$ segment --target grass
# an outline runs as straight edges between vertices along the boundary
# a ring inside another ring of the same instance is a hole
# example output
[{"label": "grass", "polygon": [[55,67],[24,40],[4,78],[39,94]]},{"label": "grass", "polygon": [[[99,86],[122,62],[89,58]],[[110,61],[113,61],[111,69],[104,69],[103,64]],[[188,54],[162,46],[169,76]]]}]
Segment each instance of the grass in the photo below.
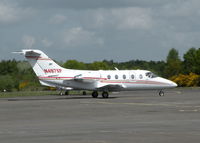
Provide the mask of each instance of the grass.
[{"label": "grass", "polygon": [[53,95],[58,95],[59,92],[57,91],[17,91],[15,92],[0,92],[0,98],[12,97],[16,97],[29,96],[38,96]]},{"label": "grass", "polygon": [[[12,92],[0,92],[0,98],[5,98],[14,97],[18,97],[33,96],[39,96],[54,95],[59,95],[59,92],[61,91],[16,91]],[[82,95],[82,91],[69,91],[69,94],[72,95]],[[91,92],[87,91],[88,94]],[[64,94],[64,91],[63,92]]]}]

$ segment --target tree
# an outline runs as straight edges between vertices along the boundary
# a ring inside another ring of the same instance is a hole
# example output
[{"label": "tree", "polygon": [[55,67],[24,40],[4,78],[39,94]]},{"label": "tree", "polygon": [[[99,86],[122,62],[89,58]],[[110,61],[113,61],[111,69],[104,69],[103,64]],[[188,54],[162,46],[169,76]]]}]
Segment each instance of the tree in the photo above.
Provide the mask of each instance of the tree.
[{"label": "tree", "polygon": [[99,62],[101,61],[97,62],[98,61],[95,62],[94,62],[88,65],[88,68],[91,70],[106,70],[110,69],[107,63],[103,62]]},{"label": "tree", "polygon": [[171,77],[175,75],[179,75],[177,74],[181,73],[182,66],[181,61],[179,57],[178,51],[176,49],[172,48],[169,52],[167,57],[167,61],[166,66],[164,73],[165,73],[165,77]]},{"label": "tree", "polygon": [[184,58],[183,64],[184,68],[184,73],[189,74],[191,72],[196,73],[196,56],[197,50],[195,48],[191,48],[184,54],[183,58]]},{"label": "tree", "polygon": [[74,60],[69,60],[63,64],[63,67],[70,69],[76,69],[85,70],[86,69],[86,65],[82,62],[81,62]]},{"label": "tree", "polygon": [[11,73],[14,74],[18,72],[17,65],[17,61],[13,60],[10,60],[6,61],[4,60],[0,62],[0,74],[2,75],[6,75]]},{"label": "tree", "polygon": [[0,78],[0,82],[1,80],[0,85],[0,91],[4,91],[4,90],[8,91],[12,91],[13,87],[14,89],[15,83],[13,79],[10,75],[1,75]]},{"label": "tree", "polygon": [[198,74],[200,74],[200,47],[196,52],[196,60],[195,58],[196,62],[195,66],[196,68],[194,69],[196,69],[195,73]]},{"label": "tree", "polygon": [[198,49],[192,48],[188,50],[184,55],[184,59],[183,63],[184,67],[184,71],[187,75],[188,74],[191,72],[198,74],[200,74],[200,48]]}]

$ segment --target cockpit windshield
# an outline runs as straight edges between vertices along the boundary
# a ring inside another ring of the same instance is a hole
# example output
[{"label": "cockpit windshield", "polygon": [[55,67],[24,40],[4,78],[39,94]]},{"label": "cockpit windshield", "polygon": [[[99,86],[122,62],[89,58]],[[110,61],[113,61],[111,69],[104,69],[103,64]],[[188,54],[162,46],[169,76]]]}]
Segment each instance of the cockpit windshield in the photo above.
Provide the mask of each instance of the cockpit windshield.
[{"label": "cockpit windshield", "polygon": [[159,77],[157,75],[151,72],[147,72],[146,75],[146,76],[150,78],[154,78]]}]

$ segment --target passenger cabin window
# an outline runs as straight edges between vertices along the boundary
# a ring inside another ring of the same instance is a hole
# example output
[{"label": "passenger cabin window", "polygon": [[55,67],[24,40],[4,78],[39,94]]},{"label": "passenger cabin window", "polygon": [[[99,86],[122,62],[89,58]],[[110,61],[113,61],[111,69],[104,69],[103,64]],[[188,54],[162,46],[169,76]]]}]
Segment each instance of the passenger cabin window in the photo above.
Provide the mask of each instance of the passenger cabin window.
[{"label": "passenger cabin window", "polygon": [[142,74],[140,74],[139,77],[141,80],[143,78]]},{"label": "passenger cabin window", "polygon": [[126,75],[123,75],[123,79],[126,79]]},{"label": "passenger cabin window", "polygon": [[118,79],[118,75],[115,75],[115,79]]},{"label": "passenger cabin window", "polygon": [[132,73],[131,78],[132,79],[136,78],[135,77]]},{"label": "passenger cabin window", "polygon": [[109,79],[111,79],[111,76],[109,75],[106,77]]}]

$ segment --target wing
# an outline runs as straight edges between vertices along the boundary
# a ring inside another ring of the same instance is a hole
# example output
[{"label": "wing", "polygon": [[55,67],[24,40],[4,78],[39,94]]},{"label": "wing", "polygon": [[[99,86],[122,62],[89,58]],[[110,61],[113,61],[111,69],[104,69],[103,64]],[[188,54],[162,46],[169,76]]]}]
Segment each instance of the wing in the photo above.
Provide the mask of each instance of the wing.
[{"label": "wing", "polygon": [[93,82],[97,81],[98,78],[93,77],[92,79],[92,77],[88,77],[84,76],[81,74],[79,75],[74,76],[73,80],[79,82],[93,83]]},{"label": "wing", "polygon": [[126,88],[124,84],[106,84],[108,85],[103,85],[97,88],[100,90],[105,91],[120,91]]}]

